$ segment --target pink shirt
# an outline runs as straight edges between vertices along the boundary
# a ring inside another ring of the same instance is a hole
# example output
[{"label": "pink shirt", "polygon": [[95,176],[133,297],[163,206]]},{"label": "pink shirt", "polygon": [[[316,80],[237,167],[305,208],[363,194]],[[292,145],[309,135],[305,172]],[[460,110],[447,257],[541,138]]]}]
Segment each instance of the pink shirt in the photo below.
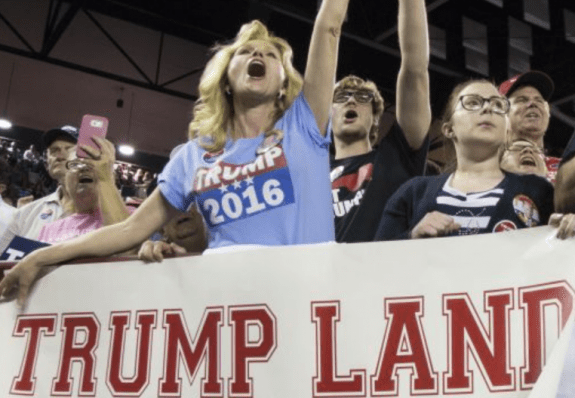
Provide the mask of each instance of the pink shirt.
[{"label": "pink shirt", "polygon": [[100,212],[99,211],[93,214],[76,213],[46,225],[42,227],[37,240],[52,244],[68,240],[87,233],[102,226],[102,221]]},{"label": "pink shirt", "polygon": [[[37,240],[43,242],[52,244],[68,240],[87,233],[99,228],[102,227],[102,219],[100,211],[98,211],[93,214],[76,213],[46,225],[42,227]],[[136,210],[132,207],[127,206],[127,210],[131,214]]]}]

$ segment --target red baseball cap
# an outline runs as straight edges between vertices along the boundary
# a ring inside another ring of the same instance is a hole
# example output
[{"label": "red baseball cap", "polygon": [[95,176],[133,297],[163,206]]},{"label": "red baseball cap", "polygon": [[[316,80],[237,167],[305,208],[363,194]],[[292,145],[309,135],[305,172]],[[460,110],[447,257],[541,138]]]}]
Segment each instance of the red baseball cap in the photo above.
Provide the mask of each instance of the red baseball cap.
[{"label": "red baseball cap", "polygon": [[500,94],[509,97],[511,96],[513,92],[522,87],[527,86],[532,86],[538,90],[546,101],[548,101],[552,95],[554,90],[554,84],[551,78],[545,73],[538,71],[530,71],[515,76],[504,82],[500,85],[498,90]]}]

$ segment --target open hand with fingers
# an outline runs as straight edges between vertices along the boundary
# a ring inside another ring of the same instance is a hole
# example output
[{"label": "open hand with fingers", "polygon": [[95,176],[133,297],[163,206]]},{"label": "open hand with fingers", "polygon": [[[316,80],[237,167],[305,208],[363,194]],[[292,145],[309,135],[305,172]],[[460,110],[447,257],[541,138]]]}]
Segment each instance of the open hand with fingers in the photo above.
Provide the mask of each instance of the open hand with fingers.
[{"label": "open hand with fingers", "polygon": [[575,214],[570,213],[566,214],[555,213],[550,216],[549,223],[550,226],[558,228],[557,235],[556,235],[558,239],[564,239],[571,238],[575,236]]},{"label": "open hand with fingers", "polygon": [[434,211],[426,214],[421,220],[413,229],[410,234],[410,238],[413,239],[444,236],[448,235],[460,229],[460,225],[456,223],[452,217],[438,211]]}]

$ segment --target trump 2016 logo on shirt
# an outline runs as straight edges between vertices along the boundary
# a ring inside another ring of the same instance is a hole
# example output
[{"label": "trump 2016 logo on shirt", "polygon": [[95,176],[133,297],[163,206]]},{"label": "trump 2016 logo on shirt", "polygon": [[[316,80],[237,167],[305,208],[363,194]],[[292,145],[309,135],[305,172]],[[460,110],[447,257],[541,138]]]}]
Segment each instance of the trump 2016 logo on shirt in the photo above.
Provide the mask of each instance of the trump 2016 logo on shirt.
[{"label": "trump 2016 logo on shirt", "polygon": [[197,201],[206,221],[211,226],[222,225],[289,204],[294,203],[293,185],[282,146],[278,145],[259,155],[250,163],[237,165],[220,162],[209,168],[199,168],[196,173],[194,184],[194,190],[197,195]]}]

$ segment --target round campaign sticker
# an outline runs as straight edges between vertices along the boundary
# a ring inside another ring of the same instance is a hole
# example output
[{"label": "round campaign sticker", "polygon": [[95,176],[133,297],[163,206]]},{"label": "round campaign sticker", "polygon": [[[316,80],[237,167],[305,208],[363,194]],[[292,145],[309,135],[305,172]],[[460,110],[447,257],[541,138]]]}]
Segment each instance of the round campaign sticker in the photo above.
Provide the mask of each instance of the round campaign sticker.
[{"label": "round campaign sticker", "polygon": [[507,231],[516,230],[517,226],[512,221],[508,220],[502,220],[495,225],[493,229],[493,232],[497,233],[498,232],[503,232]]},{"label": "round campaign sticker", "polygon": [[40,218],[43,220],[45,220],[53,215],[53,210],[49,208],[47,209],[46,209],[40,214]]},{"label": "round campaign sticker", "polygon": [[523,194],[521,194],[514,197],[513,202],[513,207],[515,212],[521,221],[528,227],[532,227],[536,226],[540,224],[540,216],[537,207],[531,198]]}]

